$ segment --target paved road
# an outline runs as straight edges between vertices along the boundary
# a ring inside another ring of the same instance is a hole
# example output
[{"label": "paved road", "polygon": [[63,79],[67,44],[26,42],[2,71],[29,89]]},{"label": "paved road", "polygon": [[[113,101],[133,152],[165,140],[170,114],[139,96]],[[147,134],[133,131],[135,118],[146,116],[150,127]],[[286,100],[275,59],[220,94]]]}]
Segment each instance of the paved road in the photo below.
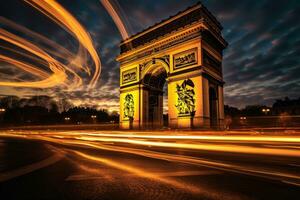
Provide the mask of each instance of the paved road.
[{"label": "paved road", "polygon": [[0,199],[68,199],[72,200],[81,199],[99,199],[116,200],[120,199],[139,200],[200,199],[298,199],[300,195],[300,142],[287,138],[277,139],[271,138],[247,140],[242,137],[222,139],[209,136],[206,140],[184,138],[149,138],[145,136],[138,137],[103,135],[84,133],[80,134],[58,133],[44,134],[39,132],[32,134],[19,134],[13,137],[5,135],[0,136]]}]

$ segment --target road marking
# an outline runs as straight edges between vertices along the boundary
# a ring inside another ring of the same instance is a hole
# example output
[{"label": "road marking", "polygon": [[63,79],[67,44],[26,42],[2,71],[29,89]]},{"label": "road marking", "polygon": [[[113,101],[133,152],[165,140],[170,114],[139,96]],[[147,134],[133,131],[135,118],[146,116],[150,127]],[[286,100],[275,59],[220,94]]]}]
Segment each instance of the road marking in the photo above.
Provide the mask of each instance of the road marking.
[{"label": "road marking", "polygon": [[26,174],[30,173],[39,169],[41,169],[53,164],[59,161],[64,157],[65,153],[61,151],[57,152],[53,155],[51,156],[46,159],[17,169],[11,171],[0,173],[0,182],[4,182],[17,177],[22,176]]}]

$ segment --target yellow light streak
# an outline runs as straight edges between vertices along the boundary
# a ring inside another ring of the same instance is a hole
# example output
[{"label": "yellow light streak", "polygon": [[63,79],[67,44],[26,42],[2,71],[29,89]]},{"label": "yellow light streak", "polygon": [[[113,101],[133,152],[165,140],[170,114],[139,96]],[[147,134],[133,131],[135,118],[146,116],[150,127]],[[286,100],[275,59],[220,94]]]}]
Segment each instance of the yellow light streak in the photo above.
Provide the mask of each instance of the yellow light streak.
[{"label": "yellow light streak", "polygon": [[49,74],[46,72],[27,63],[19,61],[3,55],[0,55],[0,60],[11,64],[18,67],[19,68],[34,75],[43,79],[45,79],[49,77]]},{"label": "yellow light streak", "polygon": [[[274,169],[263,168],[256,166],[248,166],[244,164],[235,164],[228,162],[219,161],[213,160],[208,160],[197,157],[186,156],[182,155],[165,153],[159,151],[155,151],[155,149],[151,148],[153,150],[145,150],[138,147],[134,145],[130,147],[119,146],[118,147],[119,143],[114,143],[110,142],[110,144],[107,143],[81,140],[81,139],[77,137],[78,133],[73,132],[73,135],[67,132],[60,132],[54,135],[48,135],[52,132],[45,132],[45,134],[37,134],[37,132],[33,134],[22,134],[14,132],[4,133],[0,135],[22,137],[26,137],[29,139],[37,139],[64,145],[79,147],[88,147],[96,149],[132,154],[151,158],[175,162],[190,164],[199,166],[203,166],[220,170],[257,176],[266,178],[274,180],[285,181],[299,181],[300,177],[298,173],[294,173],[289,171],[282,171],[282,169],[278,169],[274,171]],[[234,152],[239,153],[252,154],[256,154],[260,155],[259,151],[263,152],[263,154],[268,151],[270,152],[275,150],[274,155],[281,156],[290,156],[299,157],[299,151],[298,149],[290,151],[282,151],[285,146],[281,147],[280,146],[276,149],[272,148],[267,148],[264,146],[256,147],[254,152],[253,149],[247,149],[250,151],[246,153],[243,149],[249,147],[242,145],[230,145],[218,144],[214,147],[220,146],[217,151],[223,152],[221,151],[227,152],[226,148],[229,146],[233,147]],[[158,146],[162,148],[171,148],[167,145],[159,146],[163,143],[159,142],[155,142],[159,144]],[[195,145],[206,146],[206,144],[197,144]],[[174,145],[178,144],[178,140]],[[143,143],[148,141],[142,141]],[[167,142],[163,142],[164,145]],[[180,142],[179,145],[183,145]],[[194,148],[191,149],[195,150]],[[280,153],[276,152],[279,151]]]},{"label": "yellow light streak", "polygon": [[0,29],[0,39],[17,46],[22,49],[23,49],[40,58],[45,61],[48,65],[49,69],[54,73],[49,75],[41,70],[39,68],[11,58],[1,55],[1,60],[10,63],[19,68],[37,76],[44,79],[40,81],[30,82],[0,82],[0,86],[26,87],[39,88],[46,88],[53,87],[59,85],[65,85],[65,80],[66,82],[67,76],[65,70],[62,64],[58,62],[48,54],[37,46],[16,35],[13,34],[1,28]]},{"label": "yellow light streak", "polygon": [[253,154],[268,155],[291,156],[300,157],[299,151],[297,150],[284,149],[268,148],[263,148],[237,145],[229,145],[202,144],[176,143],[167,142],[151,141],[147,141],[130,139],[108,138],[81,136],[82,137],[75,137],[76,139],[90,141],[113,142],[124,143],[138,145],[149,146],[162,147],[182,149],[190,149],[199,150],[210,151],[229,152],[234,153]]},{"label": "yellow light streak", "polygon": [[[30,59],[34,60],[34,63],[30,64],[12,57],[1,55],[0,60],[16,67],[34,76],[34,81],[21,80],[17,77],[10,77],[11,81],[7,82],[1,81],[0,86],[18,87],[45,88],[60,87],[67,91],[82,89],[83,81],[82,71],[88,74],[91,78],[88,85],[90,89],[96,85],[101,73],[101,62],[89,33],[85,29],[76,19],[74,16],[55,0],[23,0],[27,3],[39,11],[76,38],[79,43],[78,49],[76,55],[67,49],[53,41],[42,35],[30,30],[7,19],[0,17],[0,23],[30,37],[39,42],[38,46],[27,40],[11,33],[3,29],[0,29],[0,39],[18,47],[19,48],[13,48],[1,46],[1,48]],[[121,34],[125,40],[129,35],[121,18],[113,4],[108,0],[100,0],[113,19]],[[88,53],[95,64],[90,66]],[[41,70],[41,67],[50,69],[48,71]],[[64,62],[59,61],[58,58],[63,59]],[[21,48],[22,51],[16,50]]]},{"label": "yellow light streak", "polygon": [[61,65],[54,60],[51,56],[35,45],[1,28],[0,29],[0,39],[15,45],[45,60],[49,65],[49,67],[53,73],[51,76],[34,67],[29,65],[2,55],[0,59],[9,63],[15,64],[15,66],[19,67],[26,71],[30,71],[31,73],[45,78],[41,81],[31,82],[0,82],[0,85],[4,86],[25,87],[36,87],[41,88],[52,87],[61,84],[65,81],[66,77],[65,73]]},{"label": "yellow light streak", "polygon": [[38,0],[24,0],[29,4],[38,10],[63,28],[70,33],[75,36],[82,46],[88,51],[92,58],[94,62],[94,74],[90,83],[90,87],[94,87],[99,79],[101,72],[101,64],[100,59],[95,49],[91,38],[87,31],[83,27],[70,13],[55,0],[46,0],[42,1]]},{"label": "yellow light streak", "polygon": [[204,191],[198,187],[183,183],[157,175],[156,173],[152,173],[142,169],[126,164],[116,162],[110,159],[108,159],[83,153],[79,151],[74,151],[74,153],[81,157],[104,164],[117,169],[131,173],[141,177],[157,181],[174,186],[175,187],[182,189],[187,190],[194,193],[202,193],[206,191]]},{"label": "yellow light streak", "polygon": [[[44,36],[33,31],[27,28],[7,19],[3,17],[0,17],[0,23],[9,27],[19,32],[27,35],[34,39],[39,41],[39,45],[44,47],[41,49],[43,49],[47,52],[51,52],[51,55],[55,55],[55,56],[63,59],[70,58],[74,57],[73,53],[71,52],[67,49],[64,46],[60,45]],[[14,49],[10,48],[9,51],[17,51]],[[8,48],[6,47],[0,46],[2,47],[0,48]],[[82,67],[79,65],[77,65],[77,67]],[[27,55],[25,56],[29,56],[31,55]],[[20,52],[17,53],[20,54]]]},{"label": "yellow light streak", "polygon": [[124,40],[128,38],[129,36],[129,35],[123,22],[119,15],[116,11],[114,7],[112,5],[109,0],[100,0],[100,1],[102,4],[106,9],[114,21],[118,29],[121,34],[121,35]]},{"label": "yellow light streak", "polygon": [[[165,135],[148,134],[143,134],[143,132],[137,132],[130,134],[125,134],[120,131],[110,131],[108,132],[113,132],[112,134],[104,133],[102,133],[106,131],[97,132],[93,133],[88,132],[84,132],[80,131],[77,135],[84,135],[100,137],[106,137],[127,138],[152,139],[165,139],[186,140],[200,140],[229,141],[250,142],[285,142],[300,143],[300,137],[294,136],[289,137],[285,136],[228,136],[224,136],[202,135],[189,135],[187,132],[187,135],[168,135],[167,131]],[[75,134],[77,133],[68,132],[64,132],[67,133],[71,134]],[[217,135],[220,132],[216,132]]]},{"label": "yellow light streak", "polygon": [[[20,87],[41,88],[50,88],[59,86],[66,90],[70,90],[79,89],[83,82],[82,78],[79,74],[82,70],[91,76],[91,70],[89,65],[88,67],[88,59],[86,51],[90,54],[95,64],[95,68],[90,82],[89,87],[93,87],[99,78],[101,70],[101,65],[100,60],[94,47],[91,39],[89,35],[83,27],[71,14],[55,1],[32,1],[28,0],[26,2],[35,7],[70,33],[79,41],[79,47],[76,55],[55,42],[50,40],[44,36],[34,32],[5,18],[0,17],[0,23],[29,36],[40,42],[39,46],[7,31],[1,28],[0,31],[0,39],[18,47],[24,51],[20,51],[12,48],[0,46],[5,49],[34,60],[34,64],[29,64],[11,57],[1,55],[0,60],[10,64],[38,78],[38,81],[21,81],[23,80],[4,82],[5,81],[0,82],[0,86]],[[64,60],[68,64],[64,64],[53,57],[52,55]],[[40,69],[43,67],[49,68],[51,72],[46,72]],[[14,77],[11,78],[13,81]]]}]

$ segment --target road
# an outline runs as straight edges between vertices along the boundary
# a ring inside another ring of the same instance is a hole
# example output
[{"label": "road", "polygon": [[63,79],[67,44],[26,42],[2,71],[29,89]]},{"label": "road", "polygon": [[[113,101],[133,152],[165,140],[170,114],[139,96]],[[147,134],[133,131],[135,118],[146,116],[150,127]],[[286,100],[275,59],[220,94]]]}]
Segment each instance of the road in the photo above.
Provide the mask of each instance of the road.
[{"label": "road", "polygon": [[126,199],[153,200],[184,199],[188,200],[201,199],[298,199],[300,195],[300,137],[280,136],[238,136],[209,135],[205,136],[187,132],[186,134],[164,133],[104,131],[31,131],[1,131],[0,136],[0,199],[68,199],[72,200],[81,199],[96,199],[111,200]]}]

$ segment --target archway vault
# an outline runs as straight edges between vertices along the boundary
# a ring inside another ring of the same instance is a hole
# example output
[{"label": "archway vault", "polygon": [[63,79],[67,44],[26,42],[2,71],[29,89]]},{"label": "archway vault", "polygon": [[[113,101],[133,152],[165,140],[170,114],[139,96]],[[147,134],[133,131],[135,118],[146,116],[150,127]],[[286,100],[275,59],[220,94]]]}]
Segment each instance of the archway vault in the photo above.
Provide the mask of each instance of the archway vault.
[{"label": "archway vault", "polygon": [[222,51],[228,45],[221,35],[221,25],[207,9],[201,3],[194,6],[135,35],[126,40],[121,43],[121,53],[116,60],[121,63],[120,72],[120,127],[125,129],[134,128],[161,128],[163,124],[163,86],[167,83],[168,91],[168,123],[171,128],[200,128],[223,127],[224,114],[223,99],[222,56]]},{"label": "archway vault", "polygon": [[141,78],[141,83],[145,86],[149,86],[149,87],[158,89],[162,90],[168,76],[169,72],[169,63],[161,59],[153,58],[152,61],[146,63],[143,70],[142,69]]}]

